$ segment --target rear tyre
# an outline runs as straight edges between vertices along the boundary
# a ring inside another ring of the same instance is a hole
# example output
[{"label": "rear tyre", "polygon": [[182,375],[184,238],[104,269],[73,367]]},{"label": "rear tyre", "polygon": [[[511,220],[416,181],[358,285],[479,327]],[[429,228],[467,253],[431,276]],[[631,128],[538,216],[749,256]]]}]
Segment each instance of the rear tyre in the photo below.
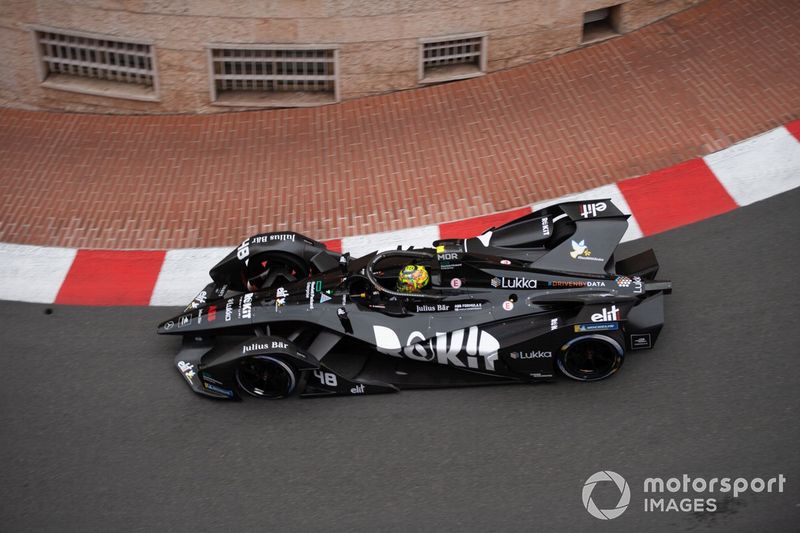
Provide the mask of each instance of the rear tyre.
[{"label": "rear tyre", "polygon": [[566,376],[579,381],[596,381],[607,378],[617,371],[623,365],[624,351],[617,341],[604,335],[588,335],[573,339],[563,346],[557,358],[557,363],[560,371]]},{"label": "rear tyre", "polygon": [[281,399],[291,395],[297,384],[297,374],[291,366],[283,361],[271,356],[264,355],[262,356],[253,356],[242,360],[236,370],[236,380],[241,389],[252,396],[265,399]]}]

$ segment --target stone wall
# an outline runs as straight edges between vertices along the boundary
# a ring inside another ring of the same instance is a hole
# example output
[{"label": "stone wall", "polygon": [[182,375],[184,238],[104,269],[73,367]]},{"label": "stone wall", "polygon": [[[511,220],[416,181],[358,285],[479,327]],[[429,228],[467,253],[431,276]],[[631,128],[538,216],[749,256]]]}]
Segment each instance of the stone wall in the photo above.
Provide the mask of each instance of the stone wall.
[{"label": "stone wall", "polygon": [[[368,0],[5,0],[0,16],[0,105],[23,108],[110,113],[204,113],[231,110],[210,102],[207,46],[212,43],[327,44],[338,45],[339,94],[342,100],[418,87],[419,38],[476,32],[488,33],[487,72],[514,67],[580,47],[584,12],[622,3],[618,28],[624,34],[697,3],[703,0],[470,0],[410,1]],[[157,101],[139,101],[82,94],[43,87],[38,78],[32,26],[43,26],[154,42],[160,88]]]}]

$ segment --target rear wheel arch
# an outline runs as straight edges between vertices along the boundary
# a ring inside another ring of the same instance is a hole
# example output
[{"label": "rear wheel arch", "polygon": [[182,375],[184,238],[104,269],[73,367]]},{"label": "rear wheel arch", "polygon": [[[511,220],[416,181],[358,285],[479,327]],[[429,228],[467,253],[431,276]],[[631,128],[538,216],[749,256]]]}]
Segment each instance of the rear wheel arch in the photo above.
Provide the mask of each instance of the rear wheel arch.
[{"label": "rear wheel arch", "polygon": [[557,365],[560,372],[566,376],[579,381],[597,381],[613,375],[623,364],[625,351],[621,342],[611,336],[599,334],[590,334],[573,338],[562,346],[557,356]]}]

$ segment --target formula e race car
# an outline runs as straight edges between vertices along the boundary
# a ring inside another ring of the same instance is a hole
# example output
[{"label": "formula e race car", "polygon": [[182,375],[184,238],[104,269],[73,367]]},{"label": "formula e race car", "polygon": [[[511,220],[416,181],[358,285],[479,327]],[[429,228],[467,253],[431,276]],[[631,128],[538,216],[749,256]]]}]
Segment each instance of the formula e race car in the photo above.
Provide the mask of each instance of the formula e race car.
[{"label": "formula e race car", "polygon": [[[652,249],[619,261],[613,254],[628,226],[627,218],[608,199],[585,202],[563,202],[528,214],[468,240],[438,240],[429,248],[374,252],[358,259],[328,250],[323,244],[293,232],[259,234],[249,238],[209,271],[213,282],[204,288],[182,313],[158,325],[158,333],[183,336],[183,345],[174,362],[193,391],[210,397],[240,399],[242,392],[260,398],[279,399],[298,393],[301,397],[382,393],[401,389],[553,380],[559,374],[579,381],[597,381],[617,372],[627,351],[653,348],[663,325],[663,296],[671,292],[671,282],[654,280],[659,267]],[[397,290],[398,273],[409,264],[425,267],[430,282],[416,293]]]}]

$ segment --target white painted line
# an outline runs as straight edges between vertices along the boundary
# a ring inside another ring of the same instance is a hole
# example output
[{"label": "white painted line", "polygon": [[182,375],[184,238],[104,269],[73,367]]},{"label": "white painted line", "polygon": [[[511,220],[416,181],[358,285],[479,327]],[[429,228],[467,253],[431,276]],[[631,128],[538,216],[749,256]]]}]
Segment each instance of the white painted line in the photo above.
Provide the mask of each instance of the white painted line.
[{"label": "white painted line", "polygon": [[374,251],[386,251],[394,249],[399,245],[405,248],[412,246],[419,248],[432,246],[432,242],[439,239],[439,227],[434,225],[420,227],[353,237],[346,237],[342,239],[343,252],[348,252],[354,257],[359,257]]},{"label": "white painted line", "polygon": [[622,242],[639,239],[644,236],[643,235],[634,214],[631,210],[624,196],[619,189],[616,184],[611,184],[569,195],[555,199],[533,204],[533,209],[536,210],[557,203],[565,201],[588,200],[604,198],[609,198],[617,207],[621,211],[632,215],[628,220],[628,228],[622,239]]},{"label": "white painted line", "polygon": [[50,303],[54,302],[74,260],[77,250],[73,249],[10,244],[0,243],[0,265],[2,265],[2,281],[0,285],[0,299],[38,303]]},{"label": "white painted line", "polygon": [[781,127],[732,146],[721,151],[704,157],[706,163],[727,191],[740,206],[745,206],[800,186],[800,144],[785,127]]},{"label": "white painted line", "polygon": [[185,306],[211,281],[209,270],[227,255],[234,246],[225,248],[179,249],[167,251],[166,256],[153,291],[150,302],[150,306]]}]

